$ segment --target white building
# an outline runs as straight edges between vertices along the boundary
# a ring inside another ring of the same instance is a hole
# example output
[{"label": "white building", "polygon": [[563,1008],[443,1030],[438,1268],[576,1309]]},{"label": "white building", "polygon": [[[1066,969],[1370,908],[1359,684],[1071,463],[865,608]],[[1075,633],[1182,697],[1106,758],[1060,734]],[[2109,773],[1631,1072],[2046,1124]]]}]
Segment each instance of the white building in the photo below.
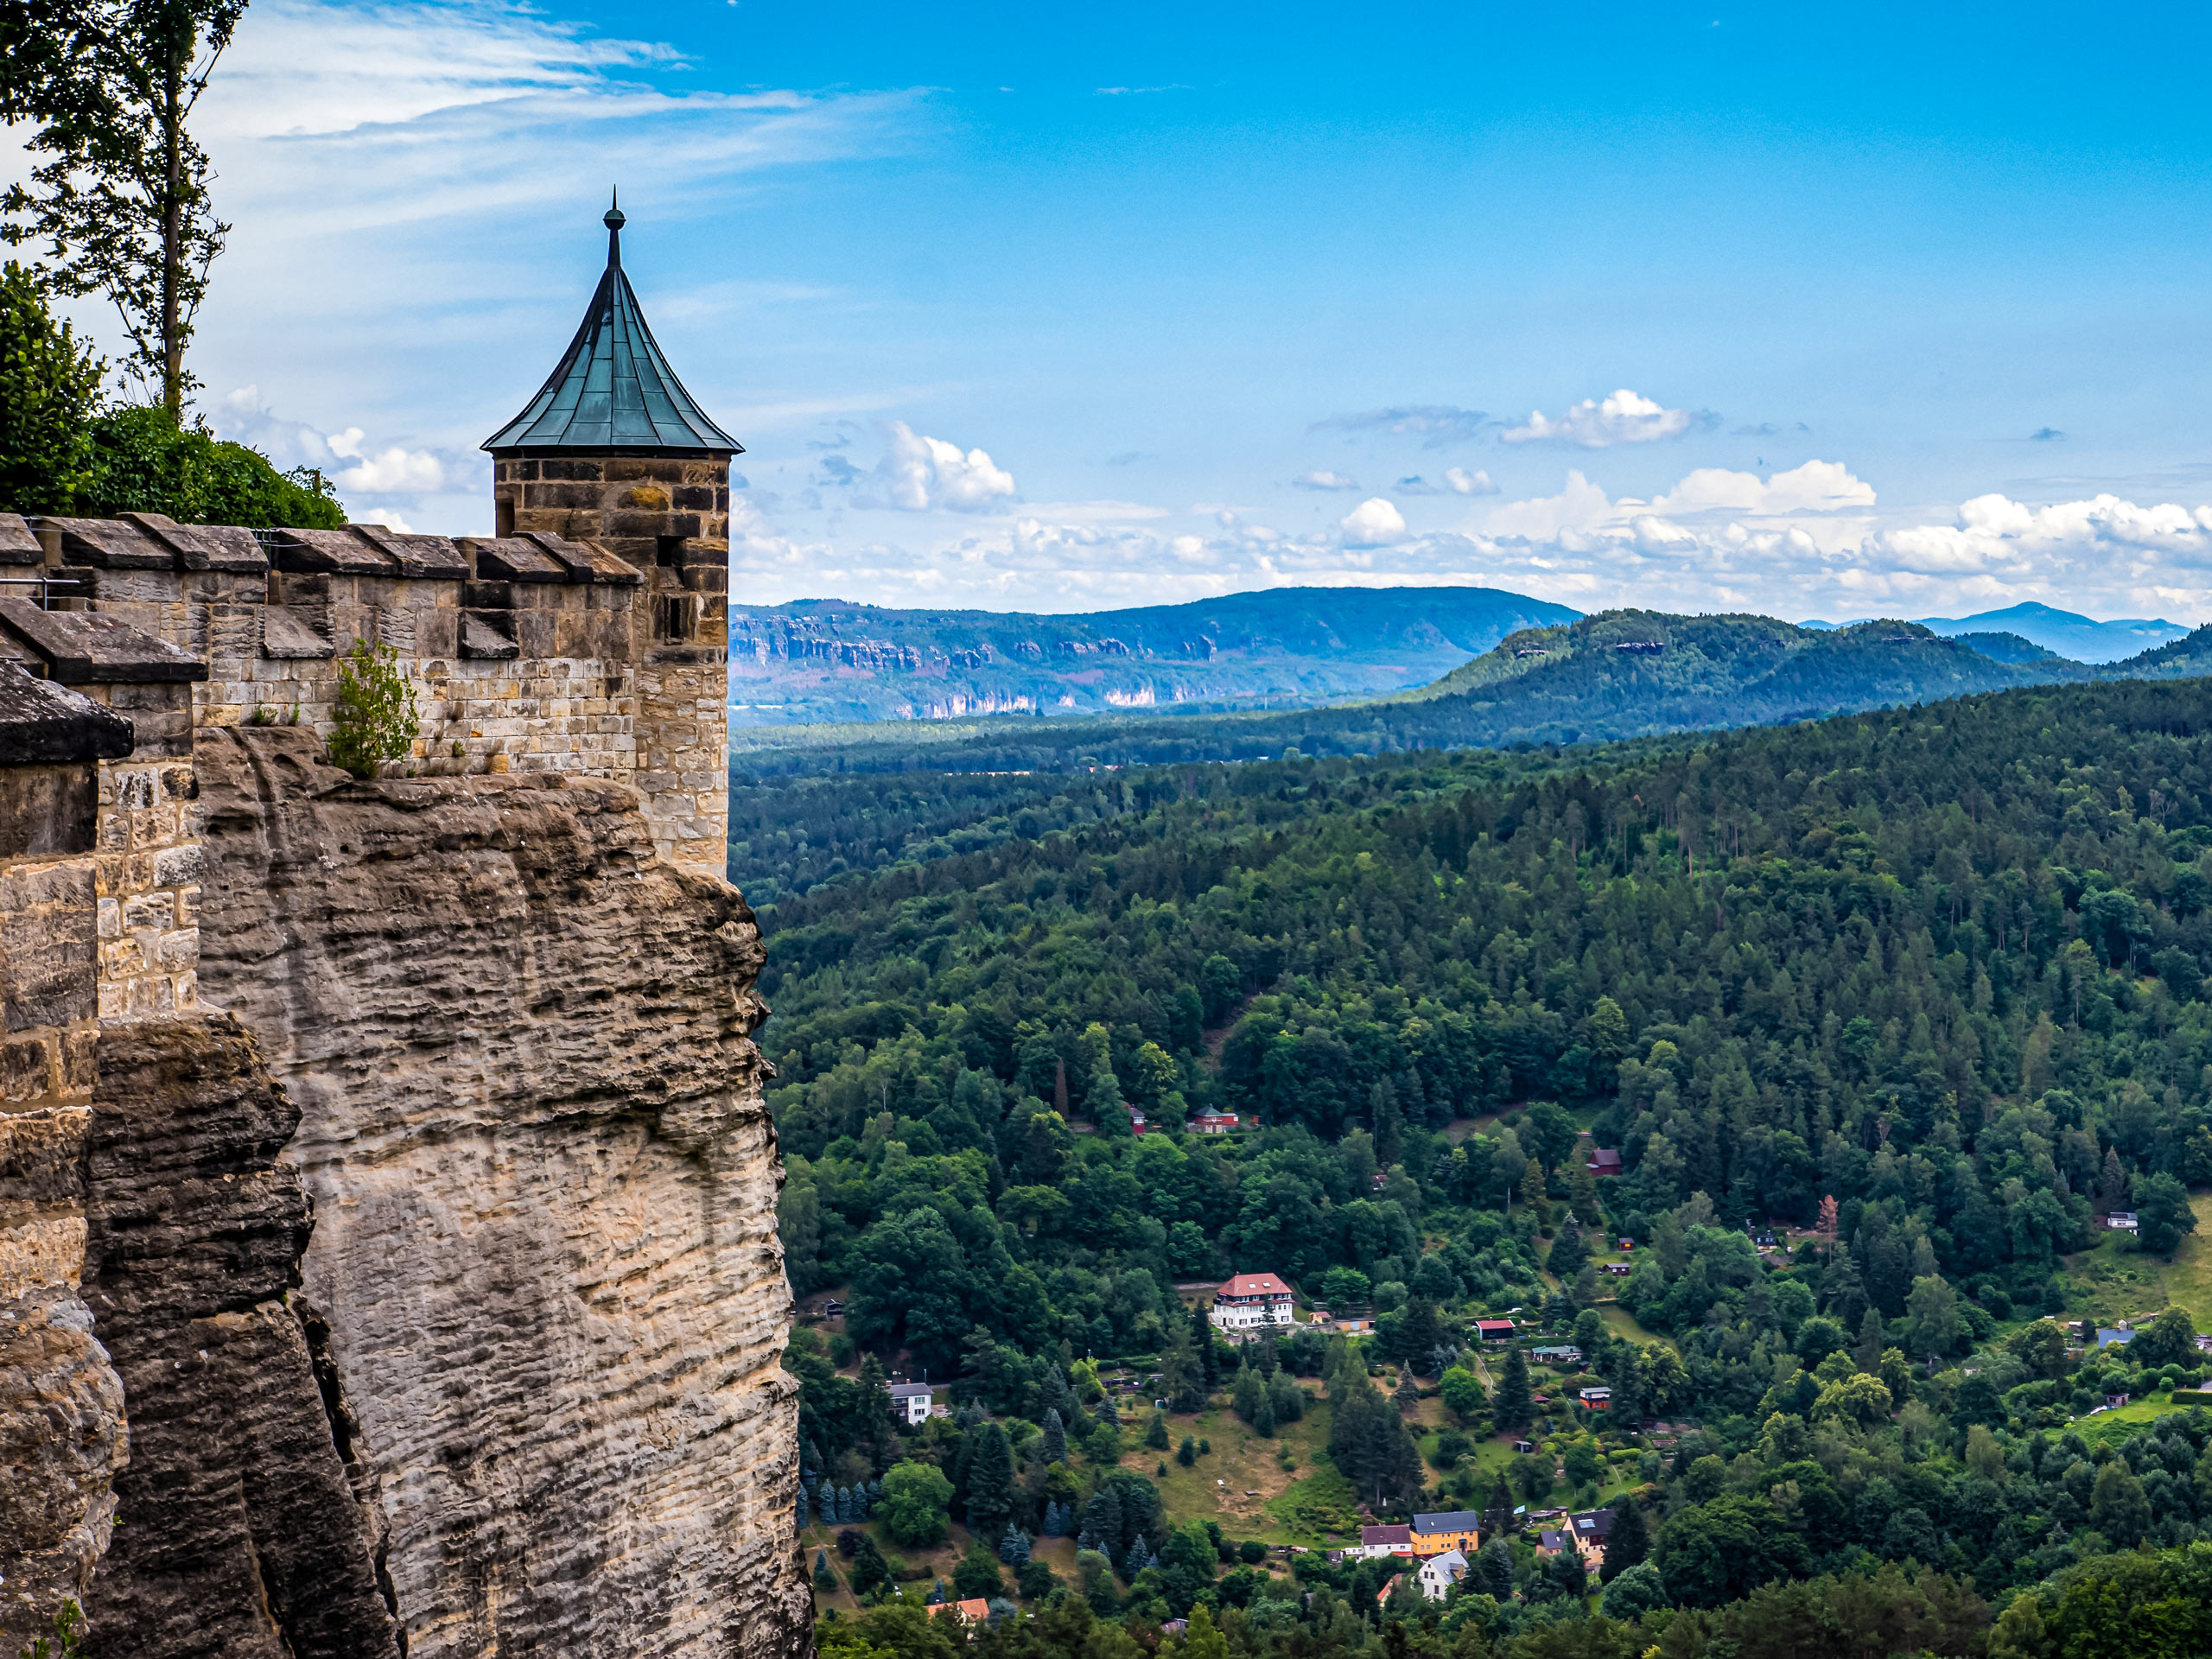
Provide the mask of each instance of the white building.
[{"label": "white building", "polygon": [[893,1382],[887,1385],[892,1414],[911,1427],[925,1423],[932,1414],[933,1392],[931,1386],[925,1383]]},{"label": "white building", "polygon": [[1423,1596],[1433,1602],[1444,1600],[1451,1586],[1465,1573],[1468,1566],[1466,1557],[1455,1548],[1423,1561],[1418,1570],[1418,1580]]},{"label": "white building", "polygon": [[1209,1313],[1210,1322],[1227,1334],[1243,1334],[1278,1329],[1287,1331],[1294,1322],[1294,1299],[1290,1288],[1274,1274],[1239,1274],[1217,1288]]}]

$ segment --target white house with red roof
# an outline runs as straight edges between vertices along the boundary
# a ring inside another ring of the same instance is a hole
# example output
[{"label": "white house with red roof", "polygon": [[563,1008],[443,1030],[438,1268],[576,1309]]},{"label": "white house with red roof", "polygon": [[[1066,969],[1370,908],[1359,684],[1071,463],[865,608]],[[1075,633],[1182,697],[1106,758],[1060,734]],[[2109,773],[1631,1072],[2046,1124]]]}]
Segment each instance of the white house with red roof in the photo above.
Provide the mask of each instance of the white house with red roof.
[{"label": "white house with red roof", "polygon": [[1287,1330],[1294,1322],[1294,1298],[1290,1287],[1272,1273],[1236,1274],[1217,1288],[1208,1315],[1212,1324],[1226,1334],[1245,1334],[1278,1328]]}]

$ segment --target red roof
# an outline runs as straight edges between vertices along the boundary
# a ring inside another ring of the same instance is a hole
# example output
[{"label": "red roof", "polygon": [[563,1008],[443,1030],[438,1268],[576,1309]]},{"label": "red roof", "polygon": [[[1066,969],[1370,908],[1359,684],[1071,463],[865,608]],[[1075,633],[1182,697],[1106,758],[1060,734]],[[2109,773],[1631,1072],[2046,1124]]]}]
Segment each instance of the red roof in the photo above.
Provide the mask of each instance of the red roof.
[{"label": "red roof", "polygon": [[948,1611],[953,1611],[963,1619],[976,1623],[986,1622],[988,1618],[988,1604],[986,1599],[976,1598],[959,1601],[929,1605],[927,1611],[933,1618]]},{"label": "red roof", "polygon": [[1475,1322],[1477,1330],[1485,1332],[1501,1330],[1510,1332],[1515,1328],[1513,1320],[1510,1319],[1479,1319]]},{"label": "red roof", "polygon": [[1272,1298],[1289,1298],[1292,1294],[1288,1287],[1274,1274],[1241,1274],[1234,1276],[1217,1289],[1217,1295],[1236,1298],[1262,1297]]}]

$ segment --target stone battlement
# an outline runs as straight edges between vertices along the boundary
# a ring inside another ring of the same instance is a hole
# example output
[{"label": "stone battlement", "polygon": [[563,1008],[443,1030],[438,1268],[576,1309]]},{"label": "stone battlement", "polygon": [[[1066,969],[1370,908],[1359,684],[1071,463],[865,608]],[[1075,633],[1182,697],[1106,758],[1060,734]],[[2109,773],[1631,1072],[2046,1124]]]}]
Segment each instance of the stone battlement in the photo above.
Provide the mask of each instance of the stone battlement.
[{"label": "stone battlement", "polygon": [[109,663],[105,681],[57,671],[54,677],[108,688],[99,695],[137,724],[140,747],[158,737],[167,753],[188,757],[193,728],[277,722],[332,730],[341,659],[357,639],[393,649],[415,690],[421,728],[413,755],[389,770],[426,776],[550,771],[613,779],[638,789],[661,854],[677,864],[720,874],[727,830],[727,656],[723,599],[696,569],[703,548],[685,537],[666,564],[634,565],[604,546],[541,530],[483,538],[404,534],[378,525],[268,531],[180,524],[152,513],[104,520],[0,515],[0,576],[48,578],[47,609],[18,597],[11,636],[36,653],[69,651],[52,624],[41,647],[35,617],[74,613],[105,619],[177,653],[165,669]]}]

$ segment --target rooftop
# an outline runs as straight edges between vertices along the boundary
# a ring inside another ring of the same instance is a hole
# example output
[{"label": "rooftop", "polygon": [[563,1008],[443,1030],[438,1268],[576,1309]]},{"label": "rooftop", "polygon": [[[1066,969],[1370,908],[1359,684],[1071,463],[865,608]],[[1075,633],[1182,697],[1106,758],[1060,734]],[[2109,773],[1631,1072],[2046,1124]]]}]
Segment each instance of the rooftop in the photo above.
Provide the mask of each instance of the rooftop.
[{"label": "rooftop", "polygon": [[1288,1287],[1274,1274],[1237,1274],[1220,1287],[1217,1294],[1228,1297],[1289,1297],[1292,1294]]},{"label": "rooftop", "polygon": [[1481,1512],[1471,1510],[1416,1513],[1411,1524],[1414,1531],[1423,1533],[1472,1531],[1480,1528]]},{"label": "rooftop", "polygon": [[524,456],[569,454],[730,456],[744,448],[707,416],[678,379],[650,331],[620,262],[620,232],[626,218],[616,206],[604,216],[609,234],[607,265],[581,325],[555,371],[524,410],[481,446],[489,452]]}]

